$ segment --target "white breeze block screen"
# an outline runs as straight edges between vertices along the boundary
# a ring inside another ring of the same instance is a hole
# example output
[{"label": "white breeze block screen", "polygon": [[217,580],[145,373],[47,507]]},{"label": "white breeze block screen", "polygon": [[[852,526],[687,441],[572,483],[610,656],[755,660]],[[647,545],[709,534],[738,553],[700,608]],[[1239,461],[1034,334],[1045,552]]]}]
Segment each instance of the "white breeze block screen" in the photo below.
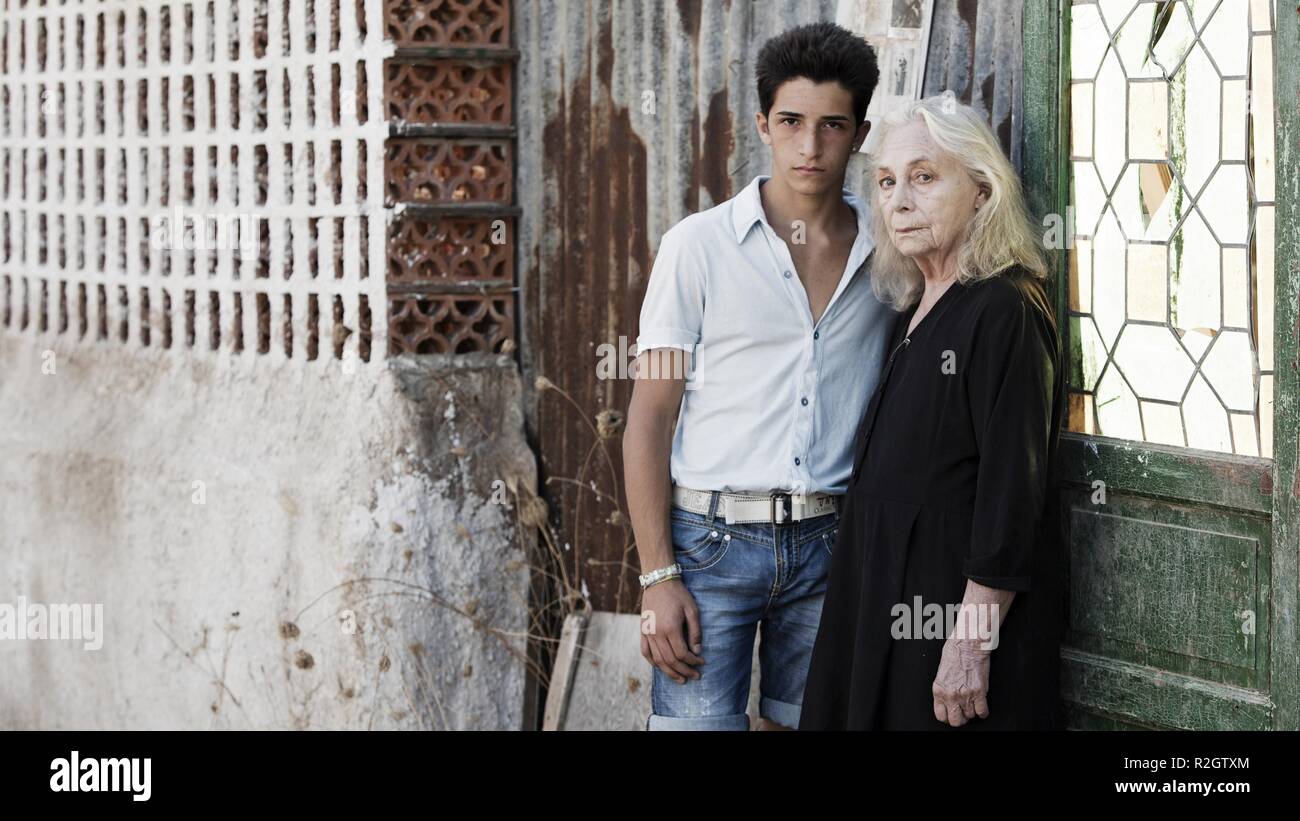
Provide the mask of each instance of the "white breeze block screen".
[{"label": "white breeze block screen", "polygon": [[385,51],[382,0],[224,0],[42,3],[4,0],[0,7],[0,322],[7,332],[57,335],[88,344],[125,344],[210,352],[212,356],[264,355],[295,360],[370,361],[372,343],[385,340],[382,74]]}]

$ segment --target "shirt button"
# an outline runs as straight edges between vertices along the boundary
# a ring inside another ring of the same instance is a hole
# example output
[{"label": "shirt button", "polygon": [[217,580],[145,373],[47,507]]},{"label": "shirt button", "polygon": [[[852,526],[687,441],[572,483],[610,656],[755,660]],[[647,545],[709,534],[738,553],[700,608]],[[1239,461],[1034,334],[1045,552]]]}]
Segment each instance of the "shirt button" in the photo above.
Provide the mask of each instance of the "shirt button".
[{"label": "shirt button", "polygon": [[808,405],[808,400],[806,397],[802,397],[804,398],[801,398],[801,403],[804,407]]},{"label": "shirt button", "polygon": [[815,331],[814,334],[814,339],[819,339],[819,331]]},{"label": "shirt button", "polygon": [[792,277],[792,272],[788,270],[787,270],[783,272],[783,276],[788,279]]},{"label": "shirt button", "polygon": [[796,465],[800,465],[801,461],[799,457],[795,457],[794,461]]}]

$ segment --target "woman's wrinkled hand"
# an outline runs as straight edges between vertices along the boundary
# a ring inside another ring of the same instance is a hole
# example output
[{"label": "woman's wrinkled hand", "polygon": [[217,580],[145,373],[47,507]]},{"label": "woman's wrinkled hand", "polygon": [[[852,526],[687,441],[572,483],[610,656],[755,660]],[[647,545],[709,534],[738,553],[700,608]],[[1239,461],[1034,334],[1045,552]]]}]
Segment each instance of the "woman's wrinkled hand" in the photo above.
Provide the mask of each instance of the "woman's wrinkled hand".
[{"label": "woman's wrinkled hand", "polygon": [[949,638],[945,643],[937,673],[932,685],[933,707],[936,719],[955,727],[960,727],[976,717],[987,718],[989,714],[987,699],[991,650],[981,648],[982,640]]}]

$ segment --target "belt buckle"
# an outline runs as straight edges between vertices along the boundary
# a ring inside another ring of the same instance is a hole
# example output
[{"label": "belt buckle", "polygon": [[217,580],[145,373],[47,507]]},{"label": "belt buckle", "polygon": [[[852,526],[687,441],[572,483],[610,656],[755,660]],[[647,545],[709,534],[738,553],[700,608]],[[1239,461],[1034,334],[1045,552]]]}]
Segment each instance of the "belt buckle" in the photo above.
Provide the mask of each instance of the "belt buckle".
[{"label": "belt buckle", "polygon": [[[793,512],[792,505],[792,498],[791,494],[778,492],[770,495],[769,500],[769,517],[773,524],[787,524],[793,521],[792,516]],[[776,516],[776,504],[778,500],[782,500],[782,517],[779,521]]]}]

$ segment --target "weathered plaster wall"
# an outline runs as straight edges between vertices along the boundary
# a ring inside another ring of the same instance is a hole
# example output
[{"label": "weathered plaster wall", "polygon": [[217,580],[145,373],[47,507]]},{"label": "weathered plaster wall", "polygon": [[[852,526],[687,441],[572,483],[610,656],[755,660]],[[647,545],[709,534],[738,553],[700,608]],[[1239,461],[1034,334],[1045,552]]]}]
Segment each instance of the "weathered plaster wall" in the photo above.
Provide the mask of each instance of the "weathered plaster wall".
[{"label": "weathered plaster wall", "polygon": [[492,630],[524,631],[528,575],[510,494],[493,501],[493,481],[513,476],[526,487],[535,486],[534,460],[523,439],[519,380],[514,362],[503,356],[397,358],[347,372],[345,362],[297,363],[257,357],[198,358],[176,352],[113,344],[73,345],[55,337],[0,335],[0,601],[103,603],[103,648],[92,652],[71,641],[0,640],[0,728],[519,728],[523,722],[525,680],[520,637],[504,642]]}]

